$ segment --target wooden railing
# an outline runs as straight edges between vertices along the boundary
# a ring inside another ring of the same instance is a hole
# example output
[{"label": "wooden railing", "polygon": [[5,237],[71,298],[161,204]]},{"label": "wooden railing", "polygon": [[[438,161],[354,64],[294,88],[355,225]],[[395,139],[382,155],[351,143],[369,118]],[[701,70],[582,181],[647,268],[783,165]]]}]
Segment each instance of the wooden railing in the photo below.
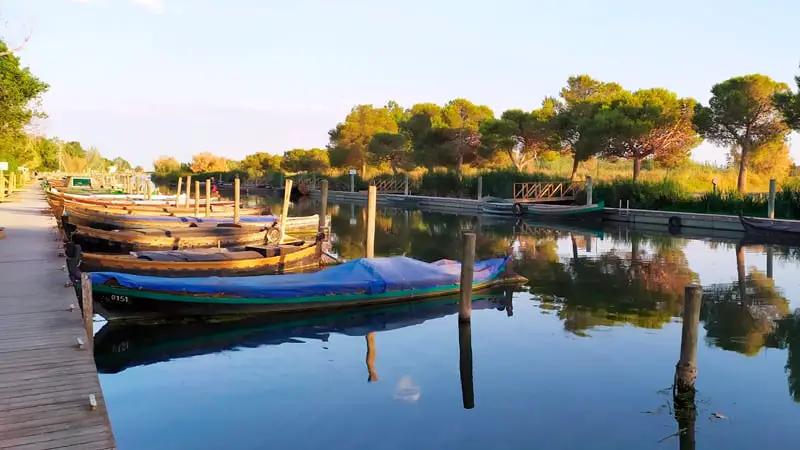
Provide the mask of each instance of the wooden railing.
[{"label": "wooden railing", "polygon": [[527,203],[575,200],[580,192],[585,189],[585,182],[529,182],[527,183],[513,183],[513,198],[514,202]]},{"label": "wooden railing", "polygon": [[[382,193],[397,193],[401,194],[405,193],[405,179],[383,178],[385,179],[377,179],[372,181],[371,184],[377,187],[376,188],[377,192]],[[411,186],[409,183],[409,191],[411,190]]]}]

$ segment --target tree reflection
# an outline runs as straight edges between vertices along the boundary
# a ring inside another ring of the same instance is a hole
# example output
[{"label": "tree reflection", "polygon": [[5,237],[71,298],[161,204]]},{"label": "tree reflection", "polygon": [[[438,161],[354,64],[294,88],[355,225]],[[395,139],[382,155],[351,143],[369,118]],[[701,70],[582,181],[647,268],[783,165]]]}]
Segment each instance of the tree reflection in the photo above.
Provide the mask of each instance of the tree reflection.
[{"label": "tree reflection", "polygon": [[800,403],[800,311],[796,311],[776,323],[775,331],[771,338],[771,343],[774,347],[787,350],[787,362],[785,368],[788,380],[788,386],[789,392],[795,402]]}]

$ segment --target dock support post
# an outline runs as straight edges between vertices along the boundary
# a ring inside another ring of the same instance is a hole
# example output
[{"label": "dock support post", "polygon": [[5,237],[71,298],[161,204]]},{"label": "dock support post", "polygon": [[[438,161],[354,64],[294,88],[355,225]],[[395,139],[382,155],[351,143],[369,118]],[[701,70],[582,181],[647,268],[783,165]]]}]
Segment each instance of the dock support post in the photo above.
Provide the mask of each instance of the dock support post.
[{"label": "dock support post", "polygon": [[279,244],[283,242],[285,238],[285,234],[286,226],[288,219],[288,212],[290,201],[290,197],[293,181],[292,179],[285,179],[285,188],[284,197],[280,219],[280,237],[278,241]]},{"label": "dock support post", "polygon": [[87,341],[90,349],[93,348],[93,299],[91,274],[84,271],[81,275],[81,303],[84,325],[87,336]]},{"label": "dock support post", "polygon": [[463,250],[461,266],[459,307],[459,321],[464,322],[469,322],[471,318],[472,284],[473,284],[474,266],[476,239],[476,234],[471,232],[463,233]]},{"label": "dock support post", "polygon": [[234,181],[234,224],[239,224],[240,218],[240,179],[238,175],[237,175]]},{"label": "dock support post", "polygon": [[775,206],[776,188],[776,179],[770,179],[769,184],[768,210],[768,216],[770,219],[774,219]]},{"label": "dock support post", "polygon": [[181,193],[182,185],[182,177],[179,177],[177,183],[177,188],[175,202],[175,208],[179,207],[179,201]]},{"label": "dock support post", "polygon": [[593,203],[593,184],[592,177],[588,176],[586,178],[586,194],[587,198],[586,201],[586,205],[592,205]]},{"label": "dock support post", "polygon": [[374,258],[375,225],[376,221],[376,201],[377,193],[376,186],[370,184],[368,191],[368,199],[367,220],[366,257],[369,258]]},{"label": "dock support post", "polygon": [[409,195],[409,178],[407,173],[406,172],[404,179],[404,195],[407,196]]},{"label": "dock support post", "polygon": [[194,185],[194,215],[195,217],[199,217],[200,195],[200,182],[195,180]]},{"label": "dock support post", "polygon": [[209,217],[211,210],[211,180],[206,178],[205,183],[205,217]]},{"label": "dock support post", "polygon": [[375,341],[374,343],[375,332],[369,332],[366,336],[367,350],[366,359],[366,363],[368,371],[368,382],[373,382],[378,381],[378,375],[376,371],[374,366],[376,358]]},{"label": "dock support post", "polygon": [[191,175],[187,175],[186,178],[186,193],[185,208],[188,209],[190,203],[191,189]]},{"label": "dock support post", "polygon": [[482,189],[483,187],[482,176],[479,176],[477,182],[477,198],[479,201],[482,197]]},{"label": "dock support post", "polygon": [[324,178],[321,182],[321,195],[319,213],[319,220],[318,231],[324,233],[326,229],[327,221],[327,207],[329,182]]},{"label": "dock support post", "polygon": [[685,293],[682,330],[679,362],[676,366],[674,393],[675,397],[682,396],[693,399],[695,390],[695,383],[697,372],[697,352],[699,319],[701,306],[702,286],[695,284],[685,286]]},{"label": "dock support post", "polygon": [[350,192],[355,192],[354,174],[352,173],[350,173]]},{"label": "dock support post", "polygon": [[458,325],[459,333],[459,364],[461,385],[462,399],[464,409],[474,409],[474,403],[473,361],[471,342],[471,323],[459,321]]}]

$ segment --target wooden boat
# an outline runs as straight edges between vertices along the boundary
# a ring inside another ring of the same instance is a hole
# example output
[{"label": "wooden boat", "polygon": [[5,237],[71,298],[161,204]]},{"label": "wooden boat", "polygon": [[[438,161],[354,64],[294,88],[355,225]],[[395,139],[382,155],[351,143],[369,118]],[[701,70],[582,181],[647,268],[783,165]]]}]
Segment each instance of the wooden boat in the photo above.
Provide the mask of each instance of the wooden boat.
[{"label": "wooden boat", "polygon": [[[179,317],[257,313],[277,313],[307,311],[407,302],[411,300],[452,295],[459,291],[460,263],[446,260],[429,263],[401,256],[381,258],[363,258],[312,273],[258,276],[250,277],[167,278],[125,274],[116,272],[94,272],[90,274],[95,310],[109,320],[136,314],[140,316]],[[507,257],[475,262],[473,289],[478,290],[501,285],[522,283],[525,279],[506,269]]]},{"label": "wooden boat", "polygon": [[[132,320],[119,320],[108,322],[94,335],[94,356],[99,373],[118,373],[127,369],[178,359],[244,348],[254,348],[295,342],[299,339],[327,342],[331,334],[350,336],[364,336],[372,332],[390,331],[422,324],[428,321],[458,314],[458,298],[451,296],[446,298],[331,313],[307,313],[290,316],[255,315],[243,317],[238,320],[144,322]],[[506,311],[511,306],[509,297],[503,292],[490,292],[473,296],[472,309]]]},{"label": "wooden boat", "polygon": [[84,251],[101,252],[126,253],[132,251],[157,250],[173,250],[195,248],[224,247],[235,248],[277,242],[281,236],[278,228],[250,227],[211,226],[176,229],[157,229],[153,228],[116,230],[103,230],[78,225],[72,226],[67,234],[71,243],[79,245]]},{"label": "wooden boat", "polygon": [[139,251],[124,255],[114,255],[82,252],[79,247],[67,252],[67,268],[73,282],[80,282],[80,272],[112,271],[133,274],[168,277],[236,276],[276,274],[318,268],[324,263],[334,262],[324,256],[322,239],[317,241],[298,241],[290,243],[247,246],[242,249],[214,248],[159,251]]},{"label": "wooden boat", "polygon": [[790,244],[795,243],[800,243],[800,221],[749,217],[740,216],[740,220],[747,236],[757,236],[763,238],[767,238],[773,241]]},{"label": "wooden boat", "polygon": [[[106,213],[78,208],[67,208],[62,218],[63,228],[70,233],[73,225],[81,225],[104,230],[139,228],[151,228],[166,229],[196,227],[207,225],[214,226],[224,224],[233,224],[233,217],[181,217],[159,216],[134,216]],[[316,232],[319,225],[319,218],[317,214],[312,216],[294,217],[287,218],[285,229],[294,233],[305,232]],[[244,226],[271,227],[278,223],[279,216],[267,215],[240,216],[240,224]]]},{"label": "wooden boat", "polygon": [[[91,211],[110,214],[134,216],[160,216],[183,217],[195,217],[194,207],[187,208],[183,207],[148,205],[136,205],[132,206],[118,205],[101,205],[89,204],[67,200],[64,202],[65,210],[69,211],[79,209],[86,212]],[[215,205],[210,205],[210,217],[232,217],[234,213],[232,205],[219,206]],[[271,215],[271,211],[269,207],[262,207],[258,208],[240,208],[240,216],[257,215]],[[205,217],[203,208],[200,209],[200,217]]]},{"label": "wooden boat", "polygon": [[485,215],[512,216],[531,218],[537,220],[550,220],[565,221],[570,220],[590,222],[601,222],[604,206],[604,202],[588,205],[559,205],[535,203],[524,203],[507,201],[498,199],[483,202],[481,209]]}]

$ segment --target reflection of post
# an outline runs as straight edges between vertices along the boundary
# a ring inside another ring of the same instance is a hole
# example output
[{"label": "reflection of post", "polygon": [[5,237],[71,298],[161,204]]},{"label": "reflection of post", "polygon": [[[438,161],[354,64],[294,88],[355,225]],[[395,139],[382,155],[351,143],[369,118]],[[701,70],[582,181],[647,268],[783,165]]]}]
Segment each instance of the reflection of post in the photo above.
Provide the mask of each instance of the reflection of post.
[{"label": "reflection of post", "polygon": [[591,253],[592,251],[592,237],[591,235],[587,235],[584,237],[585,241],[585,249],[587,253]]},{"label": "reflection of post", "polygon": [[354,174],[352,173],[350,173],[350,192],[355,192]]},{"label": "reflection of post", "polygon": [[679,450],[695,450],[695,434],[696,406],[693,398],[687,399],[686,397],[676,396],[673,404],[674,414],[678,425],[679,441]]},{"label": "reflection of post", "polygon": [[483,184],[482,180],[482,176],[479,176],[477,182],[477,198],[479,201],[482,197]]},{"label": "reflection of post", "polygon": [[505,308],[508,317],[513,316],[513,295],[514,291],[510,287],[505,291],[505,295],[502,301],[502,303]]},{"label": "reflection of post", "polygon": [[685,396],[693,401],[695,389],[695,382],[697,371],[697,351],[699,320],[701,303],[702,289],[699,285],[693,284],[685,286],[685,295],[681,341],[680,356],[676,369],[674,393],[676,397]]},{"label": "reflection of post", "polygon": [[592,177],[588,176],[586,178],[586,205],[592,205],[593,201],[593,186]]},{"label": "reflection of post", "polygon": [[737,278],[740,301],[742,305],[745,305],[747,296],[746,293],[746,277],[744,253],[743,247],[740,245],[736,245],[736,252]]},{"label": "reflection of post", "polygon": [[81,303],[84,325],[87,336],[87,340],[89,348],[93,348],[93,295],[92,288],[91,273],[83,272],[81,275]]},{"label": "reflection of post", "polygon": [[464,241],[461,266],[459,307],[459,321],[469,322],[471,318],[472,285],[473,283],[476,237],[475,233],[464,233],[463,238]]},{"label": "reflection of post", "polygon": [[374,365],[376,358],[376,353],[374,339],[375,332],[371,332],[366,335],[367,348],[366,363],[368,371],[368,382],[373,382],[378,381],[378,376],[376,371]]},{"label": "reflection of post", "polygon": [[578,247],[576,237],[574,234],[570,233],[570,235],[572,246],[573,259],[578,259]]},{"label": "reflection of post", "polygon": [[374,258],[375,231],[376,211],[376,198],[377,194],[375,185],[370,185],[368,192],[368,204],[366,226],[367,226],[366,249],[366,258]]},{"label": "reflection of post", "polygon": [[464,409],[474,409],[474,395],[473,368],[471,338],[471,324],[468,322],[459,322],[458,326],[459,330],[459,356],[460,375],[463,405]]},{"label": "reflection of post", "polygon": [[767,278],[772,280],[773,276],[773,268],[774,250],[772,246],[768,244],[766,251],[766,256],[767,260],[766,262]]}]

